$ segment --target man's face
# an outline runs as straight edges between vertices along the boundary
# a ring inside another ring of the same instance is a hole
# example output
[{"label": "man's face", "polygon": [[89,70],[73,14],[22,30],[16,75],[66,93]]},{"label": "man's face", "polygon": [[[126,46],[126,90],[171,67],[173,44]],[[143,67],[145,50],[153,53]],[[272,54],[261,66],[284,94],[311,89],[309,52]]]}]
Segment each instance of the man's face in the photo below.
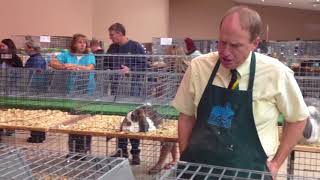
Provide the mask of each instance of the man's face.
[{"label": "man's face", "polygon": [[24,46],[24,47],[27,54],[30,55],[33,49],[27,45]]},{"label": "man's face", "polygon": [[110,39],[113,43],[118,44],[121,42],[121,39],[123,35],[119,32],[111,30],[110,32],[109,30],[109,37]]},{"label": "man's face", "polygon": [[226,17],[225,17],[221,25],[220,30],[218,49],[218,51],[221,63],[225,68],[230,69],[235,69],[243,63],[249,55],[250,51],[254,50],[257,46],[259,42],[259,37],[250,42],[250,35],[248,31],[241,28],[239,19],[238,14],[232,14]]}]

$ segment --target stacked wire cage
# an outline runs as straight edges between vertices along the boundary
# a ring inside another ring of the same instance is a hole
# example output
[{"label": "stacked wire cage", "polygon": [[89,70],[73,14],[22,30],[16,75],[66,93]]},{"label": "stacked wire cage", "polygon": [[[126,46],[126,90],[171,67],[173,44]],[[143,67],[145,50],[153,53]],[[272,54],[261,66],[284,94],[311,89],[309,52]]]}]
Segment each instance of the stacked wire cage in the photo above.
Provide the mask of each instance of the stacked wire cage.
[{"label": "stacked wire cage", "polygon": [[[91,71],[64,71],[50,69],[46,70],[17,68],[0,69],[0,78],[2,82],[0,86],[0,102],[1,112],[0,127],[2,131],[1,141],[6,145],[13,145],[19,147],[31,148],[37,151],[45,150],[63,153],[68,158],[73,157],[78,161],[84,159],[88,156],[113,156],[120,152],[120,157],[126,157],[119,146],[118,138],[136,139],[140,141],[140,165],[132,166],[136,179],[147,179],[155,176],[146,176],[149,168],[157,162],[162,142],[177,142],[176,120],[178,114],[170,105],[183,75],[187,61],[191,57],[183,56],[149,55],[96,55],[97,70]],[[128,113],[146,105],[152,105],[152,109],[156,112],[155,116],[163,122],[155,131],[145,132],[130,132],[120,131],[121,123]],[[118,68],[110,67],[110,64],[115,64],[123,61],[132,62],[132,69],[127,73],[123,72]],[[26,141],[30,136],[30,132],[44,132],[46,137],[38,143],[30,143]],[[130,151],[132,145],[128,142],[129,160],[133,158]]]},{"label": "stacked wire cage", "polygon": [[[253,180],[271,180],[272,176],[269,172],[265,172],[243,169],[226,167],[211,165],[194,163],[182,162],[178,162],[178,164],[171,170],[165,173],[159,180],[208,180],[206,179],[215,180],[227,179],[240,180],[248,179]],[[308,176],[283,174],[279,173],[273,177],[278,180],[311,180],[318,179],[320,176]]]},{"label": "stacked wire cage", "polygon": [[[295,78],[297,81],[306,103],[312,115],[312,109],[314,108],[319,109],[320,105],[320,85],[319,87],[320,79],[320,56],[309,56],[311,57],[303,56],[299,56],[294,58],[292,63],[288,63],[290,68],[295,72]],[[319,135],[316,141],[312,143],[304,141],[300,141],[300,145],[296,146],[294,150],[288,159],[288,165],[287,169],[288,173],[295,175],[304,176],[320,177],[320,146]],[[320,122],[320,118],[315,118],[318,125]],[[316,47],[311,46],[311,49]],[[319,129],[315,130],[319,132]]]},{"label": "stacked wire cage", "polygon": [[[152,54],[167,54],[167,50],[169,46],[179,49],[179,48],[186,49],[185,42],[184,44],[184,39],[178,38],[168,38],[171,39],[171,42],[167,44],[166,43],[162,43],[161,40],[163,38],[153,38],[152,41]],[[204,54],[216,51],[218,42],[217,40],[209,39],[204,39],[202,40],[193,40],[195,46],[197,50],[198,50],[203,54]]]},{"label": "stacked wire cage", "polygon": [[40,150],[36,150],[32,148],[26,148],[11,146],[4,144],[0,144],[0,179],[24,179],[28,180],[41,179],[95,179],[103,180],[112,179],[121,179],[134,180],[134,178],[128,160],[123,158],[115,158],[103,156],[84,155],[86,159],[78,160],[74,159],[73,157],[67,158],[65,153],[56,151]]},{"label": "stacked wire cage", "polygon": [[[0,126],[2,134],[7,136],[1,136],[3,144],[30,148],[34,151],[46,151],[63,153],[62,157],[70,158],[75,157],[74,161],[80,161],[88,156],[89,161],[92,157],[110,157],[119,153],[121,157],[126,157],[123,149],[119,148],[118,138],[140,139],[140,150],[139,155],[141,160],[140,165],[132,166],[136,179],[147,179],[154,178],[154,176],[146,176],[147,170],[155,164],[158,159],[162,142],[177,142],[176,121],[171,120],[177,118],[178,114],[170,105],[189,62],[193,57],[178,55],[102,55],[96,54],[96,71],[68,71],[15,68],[0,69],[0,102],[1,112]],[[295,76],[304,96],[318,99],[320,95],[318,85],[319,66],[318,62],[319,58],[297,58],[288,64],[295,72]],[[120,131],[121,122],[129,112],[150,104],[157,113],[156,117],[163,120],[163,125],[153,132],[128,132]],[[303,176],[319,177],[319,148],[315,144],[311,149],[302,147],[295,149],[289,158],[287,172],[294,175]],[[42,143],[31,143],[25,142],[30,135],[30,131],[45,132],[46,136]],[[125,72],[120,68],[122,64],[127,64],[131,61],[129,72]],[[131,144],[128,140],[128,160],[132,159]],[[70,138],[70,134],[75,135]]]}]

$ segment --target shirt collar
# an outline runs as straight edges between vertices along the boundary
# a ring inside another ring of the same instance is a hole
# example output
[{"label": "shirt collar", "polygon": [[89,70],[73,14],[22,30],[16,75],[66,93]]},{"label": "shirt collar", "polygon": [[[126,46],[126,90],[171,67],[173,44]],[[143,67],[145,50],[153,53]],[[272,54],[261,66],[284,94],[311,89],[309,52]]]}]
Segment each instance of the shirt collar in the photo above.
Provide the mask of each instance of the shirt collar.
[{"label": "shirt collar", "polygon": [[[250,65],[252,53],[251,51],[248,56],[242,64],[237,68],[236,69],[238,73],[239,76],[240,74],[240,77],[245,75],[249,74],[250,69]],[[218,72],[218,74],[224,77],[231,76],[231,72],[230,69],[225,68],[224,66],[220,65]]]},{"label": "shirt collar", "polygon": [[244,62],[237,68],[236,69],[240,76],[240,77],[245,75],[249,74],[250,68],[250,66],[252,53],[251,51],[248,56]]}]

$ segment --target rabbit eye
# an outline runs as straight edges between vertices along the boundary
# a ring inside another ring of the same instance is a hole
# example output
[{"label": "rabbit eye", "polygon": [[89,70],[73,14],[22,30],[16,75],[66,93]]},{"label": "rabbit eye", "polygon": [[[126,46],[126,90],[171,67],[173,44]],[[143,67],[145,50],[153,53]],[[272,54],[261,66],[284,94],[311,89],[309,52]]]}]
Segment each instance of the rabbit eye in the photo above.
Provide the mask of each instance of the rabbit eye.
[{"label": "rabbit eye", "polygon": [[136,114],[132,114],[131,116],[131,120],[134,122],[138,121],[137,120],[137,115]]}]

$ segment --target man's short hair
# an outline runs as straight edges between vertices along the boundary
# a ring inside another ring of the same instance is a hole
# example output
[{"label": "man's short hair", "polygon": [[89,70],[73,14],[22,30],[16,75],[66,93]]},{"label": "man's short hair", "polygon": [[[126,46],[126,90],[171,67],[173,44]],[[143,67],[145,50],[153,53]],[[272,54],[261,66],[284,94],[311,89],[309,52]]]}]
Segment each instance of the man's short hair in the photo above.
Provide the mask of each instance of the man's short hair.
[{"label": "man's short hair", "polygon": [[31,48],[36,52],[40,52],[40,42],[37,42],[31,39],[28,39],[25,44],[27,47]]},{"label": "man's short hair", "polygon": [[115,23],[111,25],[108,29],[109,31],[113,31],[118,32],[122,34],[124,37],[126,35],[126,31],[124,26],[122,24],[118,23]]},{"label": "man's short hair", "polygon": [[240,6],[242,5],[233,7],[226,12],[223,17],[220,24],[220,29],[225,17],[226,17],[235,13],[239,15],[240,23],[242,29],[248,31],[250,35],[250,41],[252,41],[258,37],[259,36],[260,36],[262,29],[262,21],[260,15],[254,10],[246,6]]}]

